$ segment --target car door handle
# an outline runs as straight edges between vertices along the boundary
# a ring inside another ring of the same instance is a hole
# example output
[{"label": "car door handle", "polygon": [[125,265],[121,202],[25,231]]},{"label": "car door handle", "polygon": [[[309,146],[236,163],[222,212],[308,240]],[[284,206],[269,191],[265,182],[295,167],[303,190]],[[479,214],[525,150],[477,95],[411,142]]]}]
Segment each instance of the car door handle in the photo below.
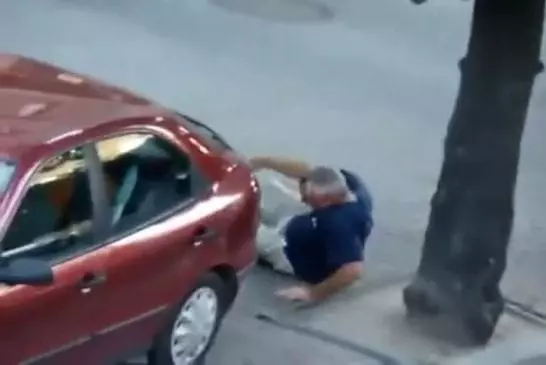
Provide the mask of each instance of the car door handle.
[{"label": "car door handle", "polygon": [[102,284],[106,282],[106,273],[94,273],[88,272],[90,273],[86,273],[80,281],[79,285],[80,289],[83,294],[87,294],[91,292],[92,288]]},{"label": "car door handle", "polygon": [[202,227],[197,230],[193,237],[193,240],[194,246],[198,246],[203,243],[203,242],[212,240],[216,238],[217,237],[217,233],[215,230],[208,227]]}]

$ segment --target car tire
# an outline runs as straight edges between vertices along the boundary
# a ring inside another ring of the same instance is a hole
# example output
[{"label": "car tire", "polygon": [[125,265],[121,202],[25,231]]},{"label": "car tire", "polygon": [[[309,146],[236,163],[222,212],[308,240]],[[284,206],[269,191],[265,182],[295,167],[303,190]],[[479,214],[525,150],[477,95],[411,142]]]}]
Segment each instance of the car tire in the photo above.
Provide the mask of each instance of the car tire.
[{"label": "car tire", "polygon": [[[215,339],[223,318],[230,304],[228,298],[227,288],[224,282],[218,275],[211,273],[204,276],[187,296],[176,307],[172,314],[168,324],[156,339],[152,348],[148,355],[148,365],[204,365],[206,356]],[[187,318],[188,314],[197,307],[201,310],[211,309],[209,313],[213,323],[206,321],[190,324],[192,320]],[[189,363],[175,361],[177,350],[186,348],[185,352],[191,354],[195,351],[196,355]],[[196,331],[189,332],[189,328],[199,327]],[[175,349],[177,340],[180,345]],[[178,330],[180,338],[176,339]]]}]

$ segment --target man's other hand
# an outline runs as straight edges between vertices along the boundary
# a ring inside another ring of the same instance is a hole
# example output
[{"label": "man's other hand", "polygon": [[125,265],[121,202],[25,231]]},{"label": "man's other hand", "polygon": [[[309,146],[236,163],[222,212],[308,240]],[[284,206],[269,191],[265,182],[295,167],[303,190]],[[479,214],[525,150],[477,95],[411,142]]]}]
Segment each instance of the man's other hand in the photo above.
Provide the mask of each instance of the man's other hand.
[{"label": "man's other hand", "polygon": [[303,302],[308,303],[313,301],[312,292],[308,287],[302,286],[296,286],[284,289],[283,289],[276,292],[276,295],[280,298],[291,301]]}]

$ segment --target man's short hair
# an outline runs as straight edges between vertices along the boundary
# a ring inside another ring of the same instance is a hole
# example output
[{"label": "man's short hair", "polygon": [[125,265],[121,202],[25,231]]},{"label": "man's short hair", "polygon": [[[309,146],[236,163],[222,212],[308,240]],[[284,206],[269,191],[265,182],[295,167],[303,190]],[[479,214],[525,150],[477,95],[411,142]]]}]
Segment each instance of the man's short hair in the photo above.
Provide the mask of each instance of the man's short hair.
[{"label": "man's short hair", "polygon": [[313,168],[305,180],[308,191],[320,195],[331,195],[346,194],[350,192],[343,174],[339,171],[330,167],[318,166]]}]

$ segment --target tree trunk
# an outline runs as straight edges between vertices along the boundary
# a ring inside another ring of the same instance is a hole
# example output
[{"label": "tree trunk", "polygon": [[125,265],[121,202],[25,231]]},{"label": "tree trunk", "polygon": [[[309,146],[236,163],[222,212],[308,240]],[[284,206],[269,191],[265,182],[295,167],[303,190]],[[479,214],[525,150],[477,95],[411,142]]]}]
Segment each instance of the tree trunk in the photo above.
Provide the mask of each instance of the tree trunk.
[{"label": "tree trunk", "polygon": [[542,69],[540,58],[545,0],[475,0],[470,40],[466,57],[460,62],[461,76],[458,98],[449,124],[444,147],[444,160],[437,188],[431,202],[431,211],[420,264],[413,282],[404,289],[404,300],[408,313],[433,315],[442,314],[461,324],[473,342],[484,344],[489,340],[504,308],[504,301],[499,287],[506,265],[507,249],[512,229],[514,210],[514,197],[520,152],[520,143],[535,77]]}]

